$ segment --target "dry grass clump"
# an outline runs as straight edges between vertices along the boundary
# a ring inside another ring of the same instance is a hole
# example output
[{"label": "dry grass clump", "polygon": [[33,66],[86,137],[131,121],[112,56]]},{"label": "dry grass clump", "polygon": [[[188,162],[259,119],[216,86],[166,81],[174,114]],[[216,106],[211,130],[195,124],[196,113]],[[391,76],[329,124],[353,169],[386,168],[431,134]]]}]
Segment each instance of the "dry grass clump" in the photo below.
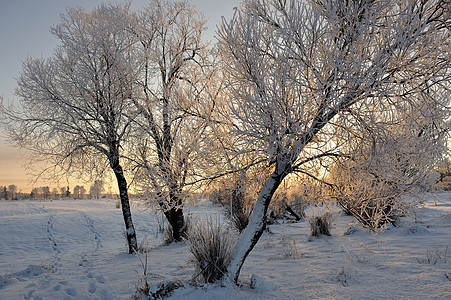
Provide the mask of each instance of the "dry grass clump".
[{"label": "dry grass clump", "polygon": [[234,244],[233,236],[229,230],[221,226],[219,215],[217,213],[215,221],[210,217],[204,221],[199,218],[192,226],[187,235],[188,239],[189,247],[190,252],[194,255],[196,268],[196,273],[195,278],[201,277],[203,282],[212,283],[222,278],[226,272],[230,261]]},{"label": "dry grass clump", "polygon": [[331,228],[334,221],[334,215],[330,212],[326,212],[318,216],[313,216],[309,218],[309,220],[311,231],[311,235],[315,237],[320,237],[318,236],[324,235],[331,236]]}]

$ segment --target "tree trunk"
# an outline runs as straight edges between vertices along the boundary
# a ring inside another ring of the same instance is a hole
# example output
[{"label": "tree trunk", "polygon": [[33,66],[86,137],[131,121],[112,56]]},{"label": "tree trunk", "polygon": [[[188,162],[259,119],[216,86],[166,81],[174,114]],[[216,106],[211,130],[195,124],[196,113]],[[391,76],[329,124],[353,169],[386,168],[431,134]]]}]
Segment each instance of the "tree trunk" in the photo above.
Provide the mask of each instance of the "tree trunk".
[{"label": "tree trunk", "polygon": [[164,213],[172,228],[172,235],[174,240],[177,241],[181,241],[182,239],[182,235],[184,226],[184,222],[183,209],[181,208],[174,208],[174,207],[169,210],[164,212]]},{"label": "tree trunk", "polygon": [[172,228],[172,236],[175,241],[182,241],[182,235],[184,227],[183,205],[182,200],[176,194],[174,186],[172,186],[170,193],[169,191],[169,196],[170,200],[168,205],[171,209],[164,211],[164,213],[168,221]]},{"label": "tree trunk", "polygon": [[291,206],[287,205],[286,206],[286,211],[291,214],[291,215],[295,217],[296,221],[300,221],[302,219],[300,215],[293,210]]},{"label": "tree trunk", "polygon": [[272,197],[284,178],[288,174],[286,171],[289,166],[288,164],[283,168],[284,172],[279,172],[277,166],[275,170],[267,180],[261,190],[253,210],[251,218],[248,225],[242,234],[236,245],[224,279],[227,281],[237,283],[239,274],[244,261],[257,243],[263,232],[266,226],[266,215]]},{"label": "tree trunk", "polygon": [[137,252],[138,248],[136,234],[132,220],[131,212],[128,194],[127,185],[126,179],[123,173],[123,170],[118,161],[112,164],[115,175],[117,180],[120,196],[122,211],[125,225],[126,229],[126,236],[130,255],[131,254]]}]

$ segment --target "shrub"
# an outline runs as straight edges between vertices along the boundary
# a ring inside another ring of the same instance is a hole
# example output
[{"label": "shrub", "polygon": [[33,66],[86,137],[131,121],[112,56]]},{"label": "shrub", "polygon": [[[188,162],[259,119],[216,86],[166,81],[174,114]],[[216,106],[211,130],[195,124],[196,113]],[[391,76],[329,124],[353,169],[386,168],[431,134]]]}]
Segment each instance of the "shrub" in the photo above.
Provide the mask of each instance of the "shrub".
[{"label": "shrub", "polygon": [[207,283],[211,283],[221,279],[225,273],[231,258],[234,241],[230,231],[223,229],[220,222],[219,215],[218,213],[215,221],[210,217],[205,221],[203,221],[199,218],[192,226],[188,233],[189,250],[194,255],[196,267],[196,273],[195,278],[202,277],[203,281]]},{"label": "shrub", "polygon": [[148,257],[146,252],[145,256],[143,261],[140,256],[137,252],[137,256],[140,262],[142,269],[143,276],[142,274],[142,276],[135,270],[137,274],[138,280],[138,281],[134,295],[132,295],[131,299],[137,300],[142,298],[141,296],[145,295],[149,295],[149,290],[150,286],[148,278],[149,277],[148,268]]},{"label": "shrub", "polygon": [[267,219],[267,224],[272,224],[277,223],[277,220],[284,218],[286,213],[287,202],[288,200],[286,191],[282,190],[275,193],[273,197],[269,206],[269,215]]},{"label": "shrub", "polygon": [[[396,225],[398,219],[419,205],[419,204],[402,197],[397,190],[396,184],[389,181],[381,180],[376,180],[370,175],[361,173],[356,177],[350,176],[348,181],[344,183],[336,184],[336,188],[333,195],[346,214],[354,216],[358,220],[360,224],[374,232],[385,229],[386,224]],[[342,179],[347,177],[343,176]]]},{"label": "shrub", "polygon": [[287,213],[298,221],[303,218],[306,218],[306,211],[309,206],[316,203],[329,200],[328,195],[326,197],[326,190],[320,182],[307,178],[302,178],[302,179],[284,190],[276,193],[271,205],[275,204],[279,206],[276,208],[272,207],[276,213],[277,217],[277,212],[283,216],[287,216]]},{"label": "shrub", "polygon": [[311,230],[311,235],[315,237],[320,237],[318,236],[324,235],[331,236],[331,234],[330,230],[332,226],[334,219],[334,215],[330,212],[326,212],[318,216],[313,216],[309,218],[309,222]]},{"label": "shrub", "polygon": [[146,295],[150,296],[150,299],[164,299],[170,296],[174,290],[175,290],[184,286],[183,282],[179,281],[173,281],[165,280],[167,281],[157,283],[153,285],[148,288],[148,294]]},{"label": "shrub", "polygon": [[230,222],[231,225],[241,232],[247,227],[252,211],[252,206],[249,200],[249,196],[247,192],[247,187],[248,181],[245,174],[240,174],[237,178],[233,178],[227,182],[222,182],[217,189],[210,192],[209,200],[215,203],[220,203],[223,207],[223,212]]},{"label": "shrub", "polygon": [[440,262],[445,263],[446,265],[448,258],[448,252],[449,246],[448,246],[442,251],[440,251],[436,245],[434,249],[427,249],[425,258],[419,259],[417,257],[418,262],[424,264],[430,264],[435,265]]},{"label": "shrub", "polygon": [[[331,195],[342,207],[345,212],[354,216],[364,226],[375,232],[382,230],[389,224],[396,226],[398,218],[415,212],[422,204],[421,199],[413,199],[410,195],[417,195],[430,190],[432,185],[437,180],[437,174],[434,168],[441,157],[439,141],[434,139],[433,130],[426,134],[425,127],[420,127],[416,133],[409,125],[398,124],[402,127],[394,126],[387,131],[375,133],[370,131],[359,140],[349,150],[352,155],[336,160],[331,170],[328,180],[332,187]],[[412,126],[420,125],[416,123]]]},{"label": "shrub", "polygon": [[294,237],[288,238],[284,235],[282,235],[281,243],[282,247],[281,253],[282,251],[283,258],[293,258],[293,259],[306,257],[306,256],[298,251],[296,241]]},{"label": "shrub", "polygon": [[209,201],[210,201],[214,204],[219,204],[224,205],[228,200],[228,193],[229,193],[228,189],[222,186],[221,186],[209,191],[208,196]]},{"label": "shrub", "polygon": [[245,191],[244,183],[238,180],[233,187],[231,192],[230,199],[230,208],[226,210],[225,215],[229,218],[231,222],[234,226],[240,233],[246,228],[249,223],[250,217],[252,212],[252,208],[246,204]]},{"label": "shrub", "polygon": [[294,195],[293,200],[293,209],[303,218],[305,218],[306,214],[305,211],[308,206],[309,206],[309,202],[303,196],[299,195]]}]

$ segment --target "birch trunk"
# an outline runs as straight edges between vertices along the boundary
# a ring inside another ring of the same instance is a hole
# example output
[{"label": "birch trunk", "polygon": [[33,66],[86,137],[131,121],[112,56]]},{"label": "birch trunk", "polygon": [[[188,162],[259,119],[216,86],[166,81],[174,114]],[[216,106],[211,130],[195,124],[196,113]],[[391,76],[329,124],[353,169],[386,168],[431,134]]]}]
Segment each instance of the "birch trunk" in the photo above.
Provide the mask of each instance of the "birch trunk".
[{"label": "birch trunk", "polygon": [[118,161],[112,163],[113,170],[115,174],[117,181],[120,197],[122,212],[126,229],[126,235],[128,246],[129,252],[130,254],[134,253],[138,250],[136,234],[132,220],[132,218],[130,206],[126,179],[124,175],[123,170],[121,166]]}]

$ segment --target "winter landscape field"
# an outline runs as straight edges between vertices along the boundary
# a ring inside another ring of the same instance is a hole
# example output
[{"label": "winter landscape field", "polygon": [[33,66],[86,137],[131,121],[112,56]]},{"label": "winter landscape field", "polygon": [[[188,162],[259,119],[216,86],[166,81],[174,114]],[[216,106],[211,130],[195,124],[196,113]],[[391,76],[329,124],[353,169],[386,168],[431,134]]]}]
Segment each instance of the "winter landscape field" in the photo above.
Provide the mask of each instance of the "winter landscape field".
[{"label": "winter landscape field", "polygon": [[[121,211],[116,208],[116,200],[0,201],[0,299],[130,299],[145,279],[143,266],[147,263],[147,282],[152,285],[167,281],[175,281],[184,286],[175,290],[169,299],[430,299],[451,299],[451,192],[437,192],[426,196],[427,202],[416,217],[402,218],[399,226],[390,228],[381,234],[371,234],[355,223],[353,217],[343,215],[337,208],[331,237],[311,238],[308,221],[291,222],[285,221],[269,226],[244,265],[240,277],[241,287],[198,284],[193,283],[194,265],[192,256],[185,241],[163,246],[164,236],[159,230],[163,223],[161,216],[147,209],[138,201],[132,202],[132,210],[139,242],[142,248],[148,248],[148,253],[128,254],[124,234]],[[185,208],[193,220],[199,217],[204,219],[209,215],[216,217],[222,208],[207,201]],[[254,274],[254,289],[250,288],[251,278]]]},{"label": "winter landscape field", "polygon": [[[13,45],[11,54],[0,54],[1,71],[15,80],[0,91],[0,299],[24,299],[451,299],[451,67],[451,1],[445,0],[273,0],[188,1],[152,0],[133,5],[128,1],[89,1],[92,5],[66,0],[67,7],[58,12],[52,10],[55,1],[27,1],[40,4],[41,9],[25,6],[15,11],[0,0],[1,46]],[[43,47],[31,41],[47,31],[53,39]],[[44,31],[30,31],[38,22],[52,20]],[[39,21],[27,23],[24,10],[38,16]],[[13,71],[3,67],[8,61],[21,61]],[[16,41],[26,41],[26,48]]]}]

